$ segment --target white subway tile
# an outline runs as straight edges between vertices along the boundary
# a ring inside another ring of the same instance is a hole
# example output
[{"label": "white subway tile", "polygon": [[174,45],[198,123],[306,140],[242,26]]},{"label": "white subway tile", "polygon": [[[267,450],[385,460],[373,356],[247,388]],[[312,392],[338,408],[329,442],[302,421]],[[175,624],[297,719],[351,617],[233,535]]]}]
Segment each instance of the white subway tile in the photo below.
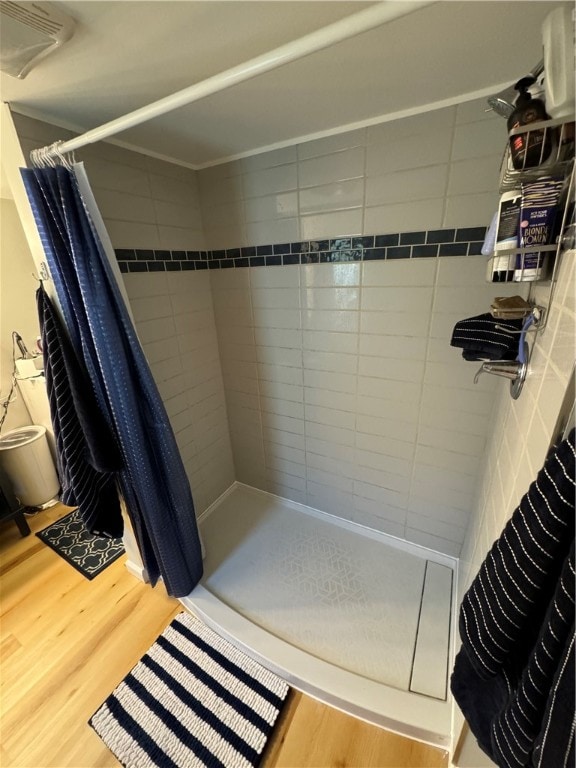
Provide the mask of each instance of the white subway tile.
[{"label": "white subway tile", "polygon": [[142,321],[138,322],[138,334],[142,344],[163,340],[168,340],[173,338],[176,332],[173,317],[166,317],[152,320]]},{"label": "white subway tile", "polygon": [[114,248],[127,249],[139,248],[142,249],[160,249],[161,245],[157,224],[146,224],[141,222],[117,221],[103,216],[105,223],[107,232]]},{"label": "white subway tile", "polygon": [[261,363],[258,366],[258,375],[261,382],[276,382],[288,385],[302,385],[303,381],[302,368],[289,367],[278,365],[272,365]]},{"label": "white subway tile", "polygon": [[364,172],[364,159],[365,151],[364,147],[360,146],[313,159],[301,160],[299,164],[299,182],[301,188],[330,183],[362,176]]},{"label": "white subway tile", "polygon": [[416,452],[415,461],[423,465],[453,470],[474,477],[476,476],[478,468],[478,457],[465,455],[458,452],[422,445],[417,445]]},{"label": "white subway tile", "polygon": [[246,234],[247,242],[253,245],[260,245],[289,242],[293,242],[299,240],[299,223],[297,218],[280,218],[265,221],[253,222],[246,222]]},{"label": "white subway tile", "polygon": [[304,464],[281,458],[273,455],[267,454],[265,458],[266,468],[275,472],[281,472],[289,475],[293,477],[306,478],[306,468]]},{"label": "white subway tile", "polygon": [[273,398],[293,402],[303,402],[303,387],[300,385],[281,383],[274,381],[260,380],[259,385],[260,391],[263,398]]},{"label": "white subway tile", "polygon": [[339,460],[333,457],[327,457],[306,450],[308,477],[316,482],[319,478],[321,482],[325,482],[325,479],[321,479],[319,474],[314,477],[312,472],[320,472],[338,476],[347,479],[347,486],[346,490],[349,490],[351,486],[349,482],[354,475],[355,470],[354,464],[344,460]]},{"label": "white subway tile", "polygon": [[254,328],[254,337],[257,345],[262,346],[300,350],[302,346],[302,334],[300,330],[291,329],[271,328],[264,326]]},{"label": "white subway tile", "polygon": [[383,507],[381,504],[372,500],[354,496],[354,508],[352,517],[353,521],[368,528],[399,538],[405,538],[405,524],[404,522],[406,515],[405,511],[388,505]]},{"label": "white subway tile", "polygon": [[445,164],[394,172],[388,172],[384,175],[372,176],[366,180],[366,205],[370,207],[396,204],[402,202],[410,202],[441,197],[445,192],[448,174],[448,165]]},{"label": "white subway tile", "polygon": [[415,286],[405,287],[396,286],[392,287],[379,287],[364,287],[362,291],[362,310],[369,311],[408,313],[414,312],[418,314],[429,313],[432,303],[433,287],[419,287]]},{"label": "white subway tile", "polygon": [[363,376],[387,379],[398,381],[417,382],[421,381],[424,371],[424,362],[419,360],[397,359],[388,359],[359,355],[359,375]]},{"label": "white subway tile", "polygon": [[368,235],[390,232],[400,232],[436,229],[442,226],[444,206],[444,197],[436,197],[438,198],[369,207],[365,207],[364,218],[364,234]]},{"label": "white subway tile", "polygon": [[482,456],[485,443],[485,437],[470,435],[452,430],[433,428],[422,426],[419,431],[418,436],[418,441],[420,445],[436,448],[449,451],[454,451],[478,458]]},{"label": "white subway tile", "polygon": [[270,429],[288,432],[299,435],[304,435],[304,423],[302,419],[282,415],[266,411],[267,412],[262,412],[262,424],[264,430]]},{"label": "white subway tile", "polygon": [[346,462],[352,466],[355,459],[355,450],[352,445],[343,445],[332,440],[325,440],[314,437],[308,434],[308,426],[307,424],[306,435],[306,453],[335,459],[341,461]]},{"label": "white subway tile", "polygon": [[382,436],[412,444],[416,441],[417,427],[415,421],[398,420],[391,418],[383,418],[358,414],[357,417],[357,430],[364,433]]},{"label": "white subway tile", "polygon": [[491,121],[498,124],[498,130],[501,130],[502,122],[502,118],[493,111],[488,108],[487,100],[484,98],[463,102],[457,105],[456,110],[456,124],[461,125],[459,124],[482,121]]},{"label": "white subway tile", "polygon": [[[308,416],[305,424],[306,440],[311,438],[324,441],[333,445],[350,446],[354,446],[355,436],[353,427],[348,428],[335,426],[317,421],[312,421]],[[325,422],[329,420],[329,415],[318,413],[316,408],[313,414],[317,419],[321,419]]]},{"label": "white subway tile", "polygon": [[448,228],[457,227],[472,227],[481,225],[488,227],[498,206],[498,192],[482,192],[478,193],[446,197],[445,213],[440,226]]},{"label": "white subway tile", "polygon": [[240,176],[225,176],[220,178],[214,177],[213,178],[207,177],[201,171],[199,184],[201,197],[201,205],[204,210],[214,205],[239,201],[242,197],[242,182]]},{"label": "white subway tile", "polygon": [[135,297],[130,299],[130,303],[134,318],[137,325],[142,321],[158,319],[159,318],[168,317],[172,315],[172,309],[169,302],[159,302],[156,297],[143,297],[137,298]]},{"label": "white subway tile", "polygon": [[246,244],[246,236],[244,226],[236,222],[229,224],[226,222],[212,226],[208,226],[205,221],[204,227],[206,242],[210,244],[211,249],[222,249],[239,247]]},{"label": "white subway tile", "polygon": [[359,466],[370,468],[403,477],[409,478],[412,470],[412,462],[407,459],[396,458],[380,451],[363,450],[357,447],[355,454],[355,463]]},{"label": "white subway tile", "polygon": [[303,287],[301,290],[303,309],[318,310],[359,310],[359,297],[360,291],[359,287],[340,287],[319,288],[317,287]]},{"label": "white subway tile", "polygon": [[260,400],[261,408],[264,413],[276,414],[296,419],[302,419],[304,416],[304,407],[303,402],[293,401],[261,395]]},{"label": "white subway tile", "polygon": [[300,217],[301,227],[301,235],[304,240],[311,240],[337,236],[343,236],[358,235],[362,233],[362,228],[363,211],[361,207],[334,212],[309,215],[303,215]]},{"label": "white subway tile", "polygon": [[381,398],[400,401],[411,404],[412,406],[417,407],[420,397],[421,384],[418,382],[411,383],[403,381],[397,381],[373,377],[358,376],[358,395]]},{"label": "white subway tile", "polygon": [[386,508],[390,509],[389,515],[394,515],[394,510],[405,508],[407,501],[407,494],[391,489],[358,480],[355,480],[353,486],[354,497],[357,497],[374,501],[382,505],[382,516],[386,517]]},{"label": "white subway tile", "polygon": [[300,268],[296,265],[283,267],[279,270],[276,266],[260,267],[247,270],[227,270],[230,272],[249,272],[251,288],[297,288],[300,283]]},{"label": "white subway tile", "polygon": [[446,411],[454,410],[460,412],[483,416],[485,420],[489,417],[494,406],[495,397],[493,393],[467,389],[461,389],[428,384],[423,387],[422,398],[422,406],[424,414],[435,410]]},{"label": "white subway tile", "polygon": [[455,162],[450,165],[448,190],[448,196],[486,192],[493,194],[497,186],[495,182],[499,177],[499,173],[502,157],[501,152],[490,157],[476,158]]},{"label": "white subway tile", "polygon": [[299,198],[299,210],[301,215],[333,211],[362,206],[364,202],[364,179],[355,179],[347,181],[335,182],[326,185],[311,187],[300,191]]},{"label": "white subway tile", "polygon": [[383,399],[379,397],[374,397],[358,396],[356,403],[357,412],[363,415],[412,421],[416,418],[417,412],[413,404],[408,401],[393,399]]},{"label": "white subway tile", "polygon": [[562,380],[567,381],[574,364],[574,330],[576,326],[576,318],[574,314],[565,308],[559,316],[552,347],[550,354],[550,361],[554,366]]},{"label": "white subway tile", "polygon": [[367,287],[372,286],[433,286],[438,262],[439,265],[445,260],[439,259],[414,260],[402,259],[401,260],[364,262],[362,266],[363,272],[363,286]]},{"label": "white subway tile", "polygon": [[202,229],[202,221],[199,208],[192,208],[189,204],[183,203],[176,203],[172,201],[154,200],[153,203],[156,220],[158,224],[167,226],[199,231]]},{"label": "white subway tile", "polygon": [[277,489],[279,488],[288,488],[303,492],[306,490],[306,481],[304,477],[293,475],[287,472],[283,472],[279,470],[268,468],[266,471],[266,475],[268,482],[268,488],[272,487]]},{"label": "white subway tile", "polygon": [[313,351],[304,349],[303,354],[303,367],[310,372],[315,371],[322,371],[335,372],[349,374],[355,374],[357,370],[357,356],[353,354],[346,354],[334,352],[329,352]]},{"label": "white subway tile", "polygon": [[355,286],[360,285],[361,279],[361,264],[357,263],[327,263],[323,264],[313,264],[301,266],[302,286],[308,288],[323,288],[337,286]]},{"label": "white subway tile", "polygon": [[287,329],[300,329],[300,311],[289,309],[269,309],[261,307],[253,307],[254,326],[264,329],[270,328]]},{"label": "white subway tile", "polygon": [[247,173],[243,177],[243,192],[245,198],[258,197],[284,191],[296,189],[297,185],[297,176],[296,163],[271,168],[259,170]]},{"label": "white subway tile", "polygon": [[368,144],[383,142],[390,142],[397,139],[409,136],[422,136],[424,141],[429,134],[442,130],[450,134],[455,118],[456,111],[454,106],[422,114],[382,123],[369,127],[367,138]]},{"label": "white subway tile", "polygon": [[331,391],[343,393],[356,394],[356,374],[339,373],[332,371],[328,372],[322,371],[304,369],[304,386],[307,388],[314,388],[321,391]]},{"label": "white subway tile", "polygon": [[[465,529],[450,525],[424,516],[418,515],[409,511],[407,515],[407,535],[409,531],[417,531],[421,534],[429,534],[431,538],[436,537],[461,545],[464,539]],[[416,541],[412,537],[412,541],[426,545],[424,540]]]},{"label": "white subway tile", "polygon": [[333,331],[314,331],[304,330],[303,335],[303,345],[305,350],[324,352],[341,352],[347,354],[357,354],[358,338],[356,334],[346,333],[341,333]]},{"label": "white subway tile", "polygon": [[165,272],[152,274],[148,273],[131,273],[122,275],[123,280],[130,300],[145,297],[165,297],[169,295],[169,290]]},{"label": "white subway tile", "polygon": [[247,222],[260,222],[275,219],[295,218],[298,214],[298,196],[296,192],[279,192],[274,194],[261,197],[251,198],[245,201],[244,206],[245,216]]},{"label": "white subway tile", "polygon": [[424,360],[426,356],[426,339],[406,336],[391,336],[371,335],[361,334],[360,339],[359,354],[365,355],[381,357],[385,359],[391,358],[400,359]]},{"label": "white subway tile", "polygon": [[[461,257],[439,258],[438,265],[437,285],[442,287],[447,286],[465,286],[468,290],[463,293],[470,295],[470,289],[474,291],[479,288],[485,288],[486,266],[487,258],[483,256],[463,256]],[[438,300],[436,305],[440,311],[457,311],[461,307],[446,306]],[[494,285],[490,289],[494,291]]]},{"label": "white subway tile", "polygon": [[298,145],[298,158],[302,161],[310,158],[328,154],[358,146],[363,147],[366,142],[366,128],[361,128],[354,130],[345,132],[326,137],[305,142]]},{"label": "white subway tile", "polygon": [[335,427],[346,430],[354,430],[355,426],[355,416],[354,412],[311,404],[305,404],[305,415],[306,423],[313,422],[327,426]]},{"label": "white subway tile", "polygon": [[320,331],[355,333],[358,331],[359,317],[359,313],[355,311],[323,310],[311,310],[309,309],[302,312],[303,328],[307,330]]},{"label": "white subway tile", "polygon": [[297,464],[305,465],[306,455],[304,450],[279,443],[265,441],[264,446],[266,456],[273,456],[277,458],[293,462]]},{"label": "white subway tile", "polygon": [[[330,391],[320,388],[314,388],[304,387],[304,398],[307,408],[315,406],[319,406],[339,412],[347,412],[341,417],[348,421],[348,417],[356,411],[356,399],[354,394],[340,391]],[[348,424],[343,424],[340,426],[348,426]],[[348,428],[353,428],[353,424]]]},{"label": "white subway tile", "polygon": [[423,532],[407,526],[406,529],[406,539],[414,543],[440,553],[455,557],[459,556],[461,547],[461,543],[448,540],[438,536],[429,533]]},{"label": "white subway tile", "polygon": [[369,176],[390,173],[395,171],[447,163],[450,157],[451,139],[451,133],[443,127],[440,129],[427,132],[425,138],[421,135],[406,135],[390,139],[384,143],[370,144],[367,150],[367,171]]},{"label": "white subway tile", "polygon": [[360,483],[367,483],[379,486],[379,487],[397,492],[401,495],[407,497],[410,486],[410,478],[400,475],[375,468],[362,466],[355,466],[354,475],[354,479]]},{"label": "white subway tile", "polygon": [[150,186],[151,197],[157,200],[162,200],[180,204],[184,203],[191,208],[200,208],[200,201],[196,174],[192,171],[192,175],[187,179],[181,179],[171,178],[164,175],[160,175],[149,173],[148,178]]},{"label": "white subway tile", "polygon": [[325,511],[331,514],[337,515],[345,519],[350,519],[352,506],[352,497],[351,493],[319,483],[307,481],[307,504],[313,508]]},{"label": "white subway tile", "polygon": [[265,346],[259,346],[255,349],[257,362],[262,364],[295,367],[301,370],[302,364],[302,353],[301,349],[278,348]]},{"label": "white subway tile", "polygon": [[[501,155],[506,138],[506,133],[501,122],[495,121],[482,121],[457,125],[455,129],[452,151],[452,161],[496,155]],[[495,188],[498,180],[495,179]]]},{"label": "white subway tile", "polygon": [[329,472],[308,466],[306,474],[308,482],[316,484],[321,484],[333,489],[350,493],[352,492],[353,481],[350,477],[346,477],[338,472],[338,462],[335,462],[336,466],[334,472]]},{"label": "white subway tile", "polygon": [[297,160],[297,145],[290,146],[257,154],[251,156],[240,160],[241,167],[244,172],[251,172],[286,164],[293,163]]},{"label": "white subway tile", "polygon": [[279,446],[283,446],[300,451],[305,451],[305,439],[303,434],[288,432],[268,426],[263,426],[262,431],[263,438],[269,445],[273,444]]},{"label": "white subway tile", "polygon": [[356,444],[358,451],[366,451],[379,454],[400,461],[405,461],[412,462],[414,451],[414,445],[404,440],[395,440],[380,434],[369,434],[358,431],[356,435]]}]

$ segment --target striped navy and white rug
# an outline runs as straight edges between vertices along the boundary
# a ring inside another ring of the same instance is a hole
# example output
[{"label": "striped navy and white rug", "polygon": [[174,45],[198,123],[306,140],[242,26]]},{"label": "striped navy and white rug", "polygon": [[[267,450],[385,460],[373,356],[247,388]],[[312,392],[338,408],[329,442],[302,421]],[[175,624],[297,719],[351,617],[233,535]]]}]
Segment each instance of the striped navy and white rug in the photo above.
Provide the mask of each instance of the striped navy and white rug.
[{"label": "striped navy and white rug", "polygon": [[128,768],[201,768],[242,768],[259,764],[267,740],[289,692],[287,683],[238,650],[190,614],[183,612],[177,616],[138,663],[90,719],[90,724],[121,763]]}]

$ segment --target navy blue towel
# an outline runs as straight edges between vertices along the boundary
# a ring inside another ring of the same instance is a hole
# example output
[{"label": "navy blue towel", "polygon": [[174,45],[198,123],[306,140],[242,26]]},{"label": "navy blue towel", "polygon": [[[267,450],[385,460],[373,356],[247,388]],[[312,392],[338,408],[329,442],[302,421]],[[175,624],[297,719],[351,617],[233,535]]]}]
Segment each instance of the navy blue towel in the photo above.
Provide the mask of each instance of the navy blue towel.
[{"label": "navy blue towel", "polygon": [[498,319],[487,313],[460,321],[455,325],[451,340],[451,346],[463,349],[462,357],[468,361],[505,360],[515,360],[518,353],[519,345],[519,332],[522,328],[523,319]]},{"label": "navy blue towel", "polygon": [[90,382],[75,354],[65,331],[42,285],[37,292],[37,304],[43,349],[45,373],[52,421],[55,435],[63,504],[77,506],[85,526],[91,534],[116,538],[123,535],[123,523],[115,474],[122,466],[120,454],[115,441],[97,406]]},{"label": "navy blue towel", "polygon": [[574,765],[574,653],[575,577],[574,543],[575,535],[575,434],[573,429],[570,436],[553,451],[488,554],[461,605],[459,627],[462,643],[451,679],[451,690],[480,746],[500,768],[560,768]]}]

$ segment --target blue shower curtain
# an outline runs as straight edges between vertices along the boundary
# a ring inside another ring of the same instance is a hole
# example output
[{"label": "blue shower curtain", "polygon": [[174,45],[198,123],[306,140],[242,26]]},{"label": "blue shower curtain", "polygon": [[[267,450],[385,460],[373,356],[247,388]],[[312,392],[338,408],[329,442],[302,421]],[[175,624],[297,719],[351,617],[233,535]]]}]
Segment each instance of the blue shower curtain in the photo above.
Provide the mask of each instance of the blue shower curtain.
[{"label": "blue shower curtain", "polygon": [[134,329],[104,248],[79,190],[75,170],[62,167],[36,169],[22,169],[22,174],[71,341],[80,360],[85,364],[99,408],[116,436],[124,465],[118,474],[119,485],[133,526],[145,567],[153,585],[161,576],[170,595],[186,596],[202,577],[202,556],[190,487],[170,423]]}]

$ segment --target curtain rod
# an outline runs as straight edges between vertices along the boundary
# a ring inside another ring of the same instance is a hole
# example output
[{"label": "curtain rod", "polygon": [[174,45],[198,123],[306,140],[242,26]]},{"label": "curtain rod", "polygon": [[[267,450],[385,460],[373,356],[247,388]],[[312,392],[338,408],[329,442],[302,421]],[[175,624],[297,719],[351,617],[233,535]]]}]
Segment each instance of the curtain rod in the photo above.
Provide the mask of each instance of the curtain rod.
[{"label": "curtain rod", "polygon": [[427,6],[434,4],[435,0],[420,1],[405,0],[401,2],[382,2],[345,18],[215,75],[84,133],[70,140],[38,150],[45,158],[53,158],[101,140],[213,94],[318,51]]}]

